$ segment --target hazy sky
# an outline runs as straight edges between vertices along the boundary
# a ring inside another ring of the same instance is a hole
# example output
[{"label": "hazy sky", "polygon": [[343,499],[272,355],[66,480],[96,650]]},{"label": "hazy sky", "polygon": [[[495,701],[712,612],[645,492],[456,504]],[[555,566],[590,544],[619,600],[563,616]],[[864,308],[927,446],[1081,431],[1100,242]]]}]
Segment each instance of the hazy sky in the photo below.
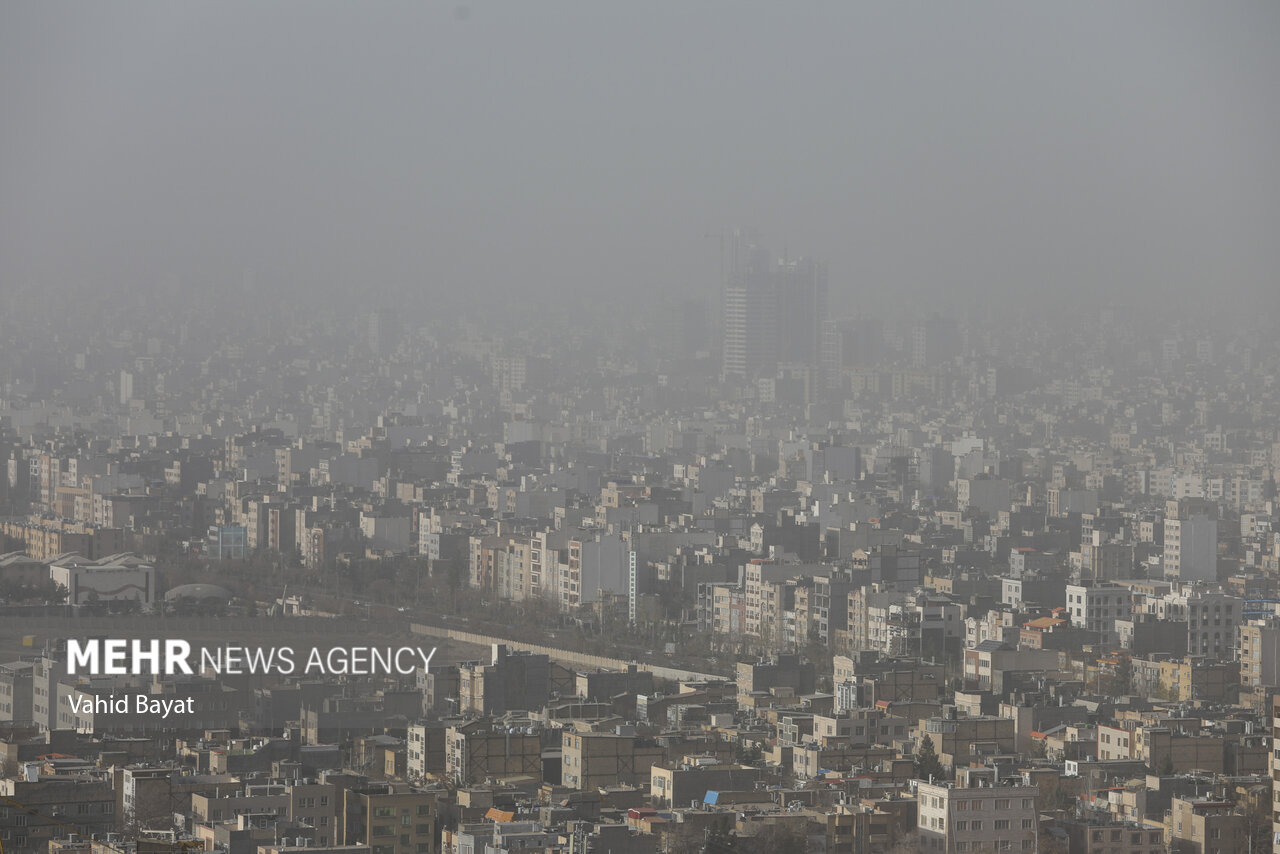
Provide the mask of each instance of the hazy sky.
[{"label": "hazy sky", "polygon": [[0,3],[0,288],[23,282],[149,283],[171,277],[239,281],[242,272],[323,291],[336,287],[466,288],[468,293],[615,293],[621,288],[713,291],[720,252],[715,235],[740,226],[757,228],[776,248],[828,259],[833,289],[881,303],[892,289],[974,302],[1065,287],[1082,299],[1195,294],[1221,306],[1225,295],[1275,301],[1280,289],[1280,3],[1131,2],[983,3],[628,2],[525,0],[454,2],[15,2]]}]

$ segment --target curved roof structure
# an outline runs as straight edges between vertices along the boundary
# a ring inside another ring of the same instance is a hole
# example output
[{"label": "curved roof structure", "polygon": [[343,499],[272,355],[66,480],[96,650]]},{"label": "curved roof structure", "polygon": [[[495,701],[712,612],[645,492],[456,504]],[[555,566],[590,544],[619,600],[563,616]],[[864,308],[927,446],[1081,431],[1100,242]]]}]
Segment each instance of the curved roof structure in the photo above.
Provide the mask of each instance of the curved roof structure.
[{"label": "curved roof structure", "polygon": [[196,599],[206,599],[210,598],[228,600],[234,598],[234,594],[222,587],[210,584],[197,583],[181,585],[170,590],[165,594],[166,602],[181,598]]}]

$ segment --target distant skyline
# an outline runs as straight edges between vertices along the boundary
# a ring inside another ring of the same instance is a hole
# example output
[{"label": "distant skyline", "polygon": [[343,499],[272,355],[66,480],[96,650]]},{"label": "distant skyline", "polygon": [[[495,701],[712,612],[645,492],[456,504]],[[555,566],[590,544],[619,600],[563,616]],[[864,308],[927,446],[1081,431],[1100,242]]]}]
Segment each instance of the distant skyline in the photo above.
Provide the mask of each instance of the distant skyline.
[{"label": "distant skyline", "polygon": [[757,229],[768,246],[828,263],[833,309],[886,308],[902,297],[951,307],[1116,299],[1248,314],[1280,305],[1280,98],[1280,5],[1271,2],[1015,4],[681,3],[295,2],[42,2],[0,7],[0,288],[67,283],[108,288],[225,282],[227,297],[244,298],[243,275],[320,296],[358,287],[372,299],[403,289],[453,301],[658,294],[718,295],[719,235],[738,227]]}]

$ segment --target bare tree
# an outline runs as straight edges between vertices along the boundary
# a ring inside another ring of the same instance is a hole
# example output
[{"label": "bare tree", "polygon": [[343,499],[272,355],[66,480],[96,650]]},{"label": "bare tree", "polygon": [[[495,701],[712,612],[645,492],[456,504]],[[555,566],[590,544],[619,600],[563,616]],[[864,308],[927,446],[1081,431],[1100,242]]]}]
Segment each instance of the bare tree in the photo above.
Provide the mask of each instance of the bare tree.
[{"label": "bare tree", "polygon": [[145,830],[172,830],[173,813],[183,807],[175,802],[170,782],[165,779],[163,788],[157,780],[154,784],[139,788],[130,809],[123,811],[120,816],[120,832],[128,839],[137,839]]},{"label": "bare tree", "polygon": [[741,838],[740,847],[744,854],[803,854],[807,849],[807,836],[803,826],[788,822],[763,824],[753,836]]},{"label": "bare tree", "polygon": [[917,835],[913,833],[908,833],[894,843],[891,847],[886,850],[885,854],[921,854],[924,849]]}]

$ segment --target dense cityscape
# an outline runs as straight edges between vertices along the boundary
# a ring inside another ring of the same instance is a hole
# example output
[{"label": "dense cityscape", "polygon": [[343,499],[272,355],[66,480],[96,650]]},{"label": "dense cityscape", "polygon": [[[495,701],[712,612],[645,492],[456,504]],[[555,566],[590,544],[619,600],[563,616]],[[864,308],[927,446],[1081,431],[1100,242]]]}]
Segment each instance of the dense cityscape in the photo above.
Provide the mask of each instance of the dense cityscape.
[{"label": "dense cityscape", "polygon": [[[778,257],[746,234],[735,234],[719,300],[691,295],[579,337],[535,339],[388,310],[267,314],[245,330],[196,323],[200,310],[140,329],[119,320],[53,333],[30,312],[6,311],[3,388],[5,660],[0,669],[5,765],[3,829],[6,852],[184,844],[236,854],[308,847],[392,854],[489,851],[891,850],[1246,851],[1271,844],[1273,696],[1280,685],[1280,532],[1276,512],[1280,348],[1263,322],[1225,330],[1149,322],[1124,305],[1094,307],[1056,328],[1046,319],[832,316],[824,264]],[[107,676],[68,671],[68,639],[184,637],[292,649],[400,644],[439,649],[428,665],[380,675],[340,665],[314,673],[245,672]]]},{"label": "dense cityscape", "polygon": [[1280,169],[1280,4],[1263,0],[966,4],[417,0],[9,0],[0,14],[0,854],[1280,854]]}]

